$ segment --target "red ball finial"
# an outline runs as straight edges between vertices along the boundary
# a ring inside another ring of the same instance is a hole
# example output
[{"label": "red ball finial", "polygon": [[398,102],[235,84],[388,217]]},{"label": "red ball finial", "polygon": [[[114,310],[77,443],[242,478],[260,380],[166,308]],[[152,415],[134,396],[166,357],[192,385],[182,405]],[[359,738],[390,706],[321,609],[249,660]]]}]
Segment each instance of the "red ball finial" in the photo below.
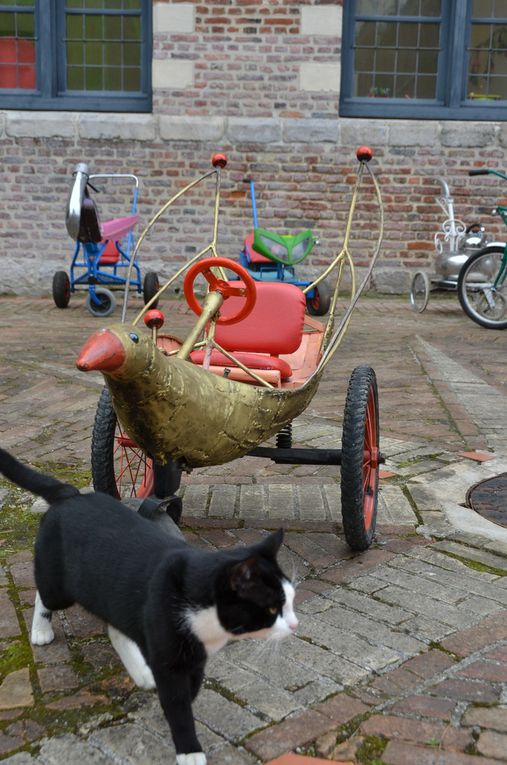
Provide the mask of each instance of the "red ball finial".
[{"label": "red ball finial", "polygon": [[165,321],[165,316],[160,310],[156,309],[151,309],[146,312],[144,318],[144,322],[146,326],[150,329],[160,329],[163,325]]},{"label": "red ball finial", "polygon": [[368,146],[364,145],[358,148],[356,152],[357,159],[361,162],[368,162],[372,159],[373,153],[372,149]]},{"label": "red ball finial", "polygon": [[227,164],[227,157],[225,154],[221,153],[215,153],[212,157],[212,163],[213,167],[217,167],[224,168]]}]

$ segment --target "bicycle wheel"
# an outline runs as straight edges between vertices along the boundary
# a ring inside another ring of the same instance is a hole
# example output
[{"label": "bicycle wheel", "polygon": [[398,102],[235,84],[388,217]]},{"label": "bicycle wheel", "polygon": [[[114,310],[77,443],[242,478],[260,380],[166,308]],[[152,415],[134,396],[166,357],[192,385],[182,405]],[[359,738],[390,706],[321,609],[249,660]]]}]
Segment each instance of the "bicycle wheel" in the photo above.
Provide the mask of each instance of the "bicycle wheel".
[{"label": "bicycle wheel", "polygon": [[421,314],[426,308],[429,300],[430,286],[430,282],[426,273],[419,271],[414,274],[411,282],[410,291],[410,302],[413,309]]},{"label": "bicycle wheel", "polygon": [[[147,304],[151,299],[158,291],[160,287],[158,276],[156,272],[151,271],[146,273],[143,284],[143,295],[144,303]],[[151,304],[151,308],[156,308],[158,304],[158,300]]]},{"label": "bicycle wheel", "polygon": [[500,280],[497,286],[493,285],[502,265],[504,249],[500,246],[486,248],[472,255],[461,268],[458,279],[457,288],[459,301],[465,313],[475,322],[481,326],[493,329],[507,329],[507,292],[504,279]]},{"label": "bicycle wheel", "polygon": [[92,474],[94,489],[121,499],[150,496],[153,489],[153,468],[152,461],[120,428],[111,400],[109,390],[104,387],[98,402],[92,434],[91,459]]},{"label": "bicycle wheel", "polygon": [[375,371],[365,364],[354,369],[349,382],[345,404],[342,439],[341,484],[342,519],[345,537],[348,544],[354,551],[365,551],[371,544],[375,533],[378,498],[379,466],[379,418],[377,385]]}]

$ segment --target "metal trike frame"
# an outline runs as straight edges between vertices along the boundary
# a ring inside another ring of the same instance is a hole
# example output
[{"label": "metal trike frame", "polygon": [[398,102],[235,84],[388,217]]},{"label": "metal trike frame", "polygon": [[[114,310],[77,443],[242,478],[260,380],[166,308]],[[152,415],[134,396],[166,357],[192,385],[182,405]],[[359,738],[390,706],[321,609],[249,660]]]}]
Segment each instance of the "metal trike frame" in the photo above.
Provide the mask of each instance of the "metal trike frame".
[{"label": "metal trike frame", "polygon": [[[380,455],[377,381],[373,369],[363,364],[352,371],[346,397],[341,449],[309,449],[292,447],[291,425],[294,418],[303,412],[317,391],[322,374],[333,357],[347,329],[353,311],[369,280],[380,251],[383,229],[383,213],[380,189],[368,163],[372,155],[370,148],[360,146],[358,172],[351,199],[342,248],[312,285],[317,285],[334,270],[336,282],[326,326],[304,312],[305,299],[294,285],[256,283],[240,264],[218,256],[217,245],[221,171],[227,162],[223,154],[214,155],[212,169],[174,195],[155,215],[137,241],[136,252],[155,223],[180,196],[212,176],[216,177],[212,241],[166,281],[152,300],[156,301],[185,272],[184,294],[198,318],[184,341],[160,332],[165,317],[148,302],[130,323],[126,321],[128,288],[126,284],[122,322],[92,335],[81,349],[76,365],[83,371],[102,371],[106,384],[98,404],[92,438],[92,475],[95,489],[120,496],[140,497],[143,501],[140,512],[150,517],[162,507],[178,522],[181,511],[181,499],[177,497],[182,471],[225,463],[245,455],[263,456],[281,464],[341,465],[342,524],[347,542],[353,550],[366,550],[374,539],[377,509]],[[263,348],[248,355],[248,363],[237,348],[224,347],[222,325],[235,324],[243,328],[264,299],[264,307],[279,304],[269,298],[272,291],[293,310],[295,305],[301,324],[296,349],[266,358]],[[370,263],[360,284],[356,284],[354,264],[349,245],[359,189],[365,172],[371,180],[379,206],[379,232]],[[335,316],[345,269],[350,273],[347,305],[339,322]],[[203,274],[209,285],[202,306],[194,295],[194,280]],[[226,270],[240,276],[240,281],[226,279]],[[138,326],[142,318],[150,333],[141,333]],[[283,378],[279,367],[288,364],[290,373]],[[262,445],[276,435],[276,447]],[[263,363],[252,365],[252,355]],[[200,362],[191,354],[203,354]]]}]

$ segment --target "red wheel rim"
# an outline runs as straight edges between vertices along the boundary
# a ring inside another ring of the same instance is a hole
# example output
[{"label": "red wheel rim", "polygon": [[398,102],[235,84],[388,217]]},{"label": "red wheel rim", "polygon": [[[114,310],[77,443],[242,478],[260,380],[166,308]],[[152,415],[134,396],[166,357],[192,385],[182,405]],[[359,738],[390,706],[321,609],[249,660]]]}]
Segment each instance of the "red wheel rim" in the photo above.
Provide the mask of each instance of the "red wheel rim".
[{"label": "red wheel rim", "polygon": [[149,496],[153,491],[153,462],[127,435],[117,428],[115,435],[115,443],[113,456],[115,479],[118,493],[120,498],[139,497]]},{"label": "red wheel rim", "polygon": [[376,404],[373,387],[370,387],[368,397],[366,411],[364,439],[363,464],[363,505],[364,525],[366,530],[370,529],[373,522],[375,509],[379,463],[379,450],[377,444],[378,435],[377,430]]}]

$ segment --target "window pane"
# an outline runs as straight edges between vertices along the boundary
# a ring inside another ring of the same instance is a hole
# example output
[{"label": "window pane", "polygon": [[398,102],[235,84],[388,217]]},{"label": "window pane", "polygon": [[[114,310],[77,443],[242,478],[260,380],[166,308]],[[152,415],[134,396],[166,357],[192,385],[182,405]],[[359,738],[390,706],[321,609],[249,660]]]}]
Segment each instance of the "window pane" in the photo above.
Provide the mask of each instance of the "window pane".
[{"label": "window pane", "polygon": [[472,24],[468,63],[468,81],[467,88],[468,98],[475,99],[485,99],[494,100],[507,98],[507,26],[502,24]]},{"label": "window pane", "polygon": [[[362,76],[355,79],[356,90],[352,95],[362,97],[419,98],[436,98],[436,79],[439,51],[440,24],[434,22],[410,21],[359,21],[356,25],[356,35],[355,68]],[[391,7],[401,8],[405,9],[409,7],[405,0],[391,0]],[[426,13],[425,1],[421,5]],[[416,5],[409,6],[415,11]]]},{"label": "window pane", "polygon": [[507,18],[507,0],[473,0],[472,7],[472,14],[473,18],[490,18],[494,19]]},{"label": "window pane", "polygon": [[[80,75],[72,73],[72,89],[116,91],[141,91],[141,41],[142,37],[141,18],[139,14],[126,15],[121,11],[127,6],[134,11],[140,7],[140,0],[80,0],[83,10],[79,13],[67,13],[67,70],[78,63],[83,71]],[[76,9],[76,0],[66,0],[68,8]],[[71,77],[68,71],[67,87],[71,88]],[[112,13],[102,14],[101,9],[109,9]]]},{"label": "window pane", "polygon": [[[2,11],[0,15],[0,89],[11,89],[36,90],[36,54],[34,30],[34,11],[25,12],[9,11]],[[18,6],[25,5],[33,7],[33,2],[29,3],[17,3]],[[10,4],[3,2],[4,7]]]}]

